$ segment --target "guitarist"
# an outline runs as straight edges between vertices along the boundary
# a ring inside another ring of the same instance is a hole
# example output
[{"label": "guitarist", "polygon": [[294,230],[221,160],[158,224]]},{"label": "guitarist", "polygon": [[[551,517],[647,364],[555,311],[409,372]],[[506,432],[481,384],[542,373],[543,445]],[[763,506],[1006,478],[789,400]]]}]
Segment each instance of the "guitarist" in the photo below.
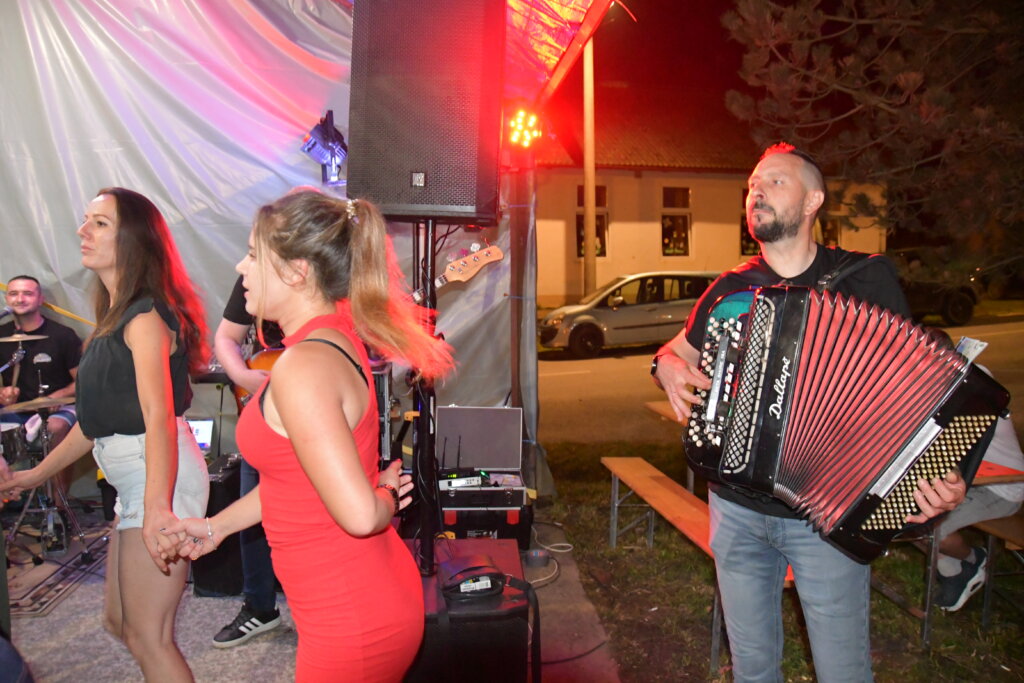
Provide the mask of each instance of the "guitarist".
[{"label": "guitarist", "polygon": [[[243,576],[243,592],[245,600],[238,615],[213,637],[213,646],[220,648],[227,648],[242,644],[255,635],[274,629],[282,623],[276,604],[276,581],[270,558],[270,551],[261,525],[256,525],[240,533]],[[262,369],[255,367],[254,354],[265,349],[256,333],[254,317],[245,310],[245,291],[240,275],[225,306],[222,319],[215,333],[214,348],[216,357],[236,389],[236,397],[245,392],[238,405],[240,413],[244,399],[253,394],[269,374],[269,366]],[[258,484],[258,473],[243,459],[241,463],[240,482],[240,496],[244,496]],[[269,349],[280,348],[283,335],[276,322],[263,321],[263,340]]]}]

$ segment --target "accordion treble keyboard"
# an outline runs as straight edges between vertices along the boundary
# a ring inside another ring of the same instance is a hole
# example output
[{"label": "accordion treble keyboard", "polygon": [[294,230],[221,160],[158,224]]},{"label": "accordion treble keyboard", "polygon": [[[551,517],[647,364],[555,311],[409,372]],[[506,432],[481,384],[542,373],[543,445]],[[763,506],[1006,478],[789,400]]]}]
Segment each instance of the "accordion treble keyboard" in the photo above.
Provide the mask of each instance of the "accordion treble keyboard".
[{"label": "accordion treble keyboard", "polygon": [[883,309],[835,294],[796,287],[772,287],[723,298],[711,311],[698,368],[712,379],[712,388],[701,395],[705,405],[695,410],[683,439],[689,465],[702,477],[778,498],[804,516],[826,539],[864,563],[881,553],[890,539],[904,528],[905,517],[918,511],[912,496],[918,478],[934,478],[958,467],[970,482],[1009,396],[1003,388],[953,350],[933,342],[926,330]]}]

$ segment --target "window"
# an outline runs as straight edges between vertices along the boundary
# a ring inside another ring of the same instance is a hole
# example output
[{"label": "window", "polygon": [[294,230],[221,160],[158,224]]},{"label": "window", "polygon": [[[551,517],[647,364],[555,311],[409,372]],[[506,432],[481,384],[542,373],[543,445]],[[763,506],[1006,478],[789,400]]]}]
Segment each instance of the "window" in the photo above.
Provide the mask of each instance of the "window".
[{"label": "window", "polygon": [[[597,246],[596,251],[597,257],[607,257],[607,235],[608,223],[607,200],[607,186],[596,185],[596,218],[595,222]],[[584,189],[582,185],[577,185],[577,192],[576,237],[577,258],[584,258],[584,229],[583,218]]]},{"label": "window", "polygon": [[831,219],[826,221],[822,225],[822,244],[831,247],[839,247],[840,221],[836,219]]},{"label": "window", "polygon": [[634,279],[628,281],[608,294],[607,299],[601,304],[606,307],[611,307],[612,301],[618,297],[623,300],[616,305],[634,305],[640,301],[641,289],[641,279]]},{"label": "window", "polygon": [[663,207],[668,208],[690,208],[690,189],[687,187],[663,187]]},{"label": "window", "polygon": [[689,211],[690,205],[690,187],[663,187],[662,212],[661,222],[662,228],[661,245],[663,256],[686,256],[690,254],[690,237],[691,219]]},{"label": "window", "polygon": [[[607,256],[607,214],[599,211],[596,215],[596,235],[597,243],[596,256],[601,257]],[[582,212],[576,214],[576,234],[577,256],[582,259],[584,255],[584,218]]]},{"label": "window", "polygon": [[679,298],[686,299],[695,299],[700,297],[710,284],[712,280],[706,277],[684,277],[677,279],[679,290],[671,297],[666,298],[673,299]]},{"label": "window", "polygon": [[745,214],[740,216],[740,237],[741,255],[748,256],[758,255],[759,251],[759,243],[750,235]]},{"label": "window", "polygon": [[746,219],[745,207],[749,189],[744,187],[741,192],[741,208],[743,212],[740,219],[740,252],[742,256],[753,256],[759,253],[759,245],[750,234]]},{"label": "window", "polygon": [[[595,203],[597,208],[607,208],[607,190],[606,186],[597,185],[595,188],[596,199]],[[584,207],[584,187],[581,185],[577,185],[577,207]]]},{"label": "window", "polygon": [[689,256],[690,216],[686,214],[679,215],[663,214],[662,219],[662,253],[666,256]]}]

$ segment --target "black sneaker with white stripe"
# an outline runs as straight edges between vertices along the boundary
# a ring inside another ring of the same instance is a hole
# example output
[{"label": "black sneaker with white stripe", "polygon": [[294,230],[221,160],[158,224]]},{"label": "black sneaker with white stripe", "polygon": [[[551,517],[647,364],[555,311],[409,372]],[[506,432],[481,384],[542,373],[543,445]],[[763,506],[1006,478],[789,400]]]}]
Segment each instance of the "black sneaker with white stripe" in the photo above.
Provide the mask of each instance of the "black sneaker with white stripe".
[{"label": "black sneaker with white stripe", "polygon": [[982,587],[986,577],[987,554],[985,550],[974,547],[975,559],[973,563],[966,560],[961,561],[961,573],[951,577],[938,576],[938,589],[935,599],[935,604],[943,610],[948,612],[957,611],[965,604],[968,599]]},{"label": "black sneaker with white stripe", "polygon": [[233,621],[222,629],[213,639],[213,646],[219,648],[227,648],[242,644],[254,636],[276,628],[282,623],[278,608],[270,612],[258,613],[250,609],[247,604],[243,604],[242,608]]}]

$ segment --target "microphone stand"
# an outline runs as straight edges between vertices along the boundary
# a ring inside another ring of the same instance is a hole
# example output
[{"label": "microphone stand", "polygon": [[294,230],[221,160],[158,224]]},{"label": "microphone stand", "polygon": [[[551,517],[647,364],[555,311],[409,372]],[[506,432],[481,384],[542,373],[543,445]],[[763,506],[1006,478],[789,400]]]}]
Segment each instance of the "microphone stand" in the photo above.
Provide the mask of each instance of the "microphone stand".
[{"label": "microphone stand", "polygon": [[[435,538],[440,528],[438,517],[440,513],[439,505],[434,423],[436,397],[432,382],[420,378],[416,382],[413,401],[413,407],[416,414],[413,424],[413,474],[419,501],[420,545],[417,559],[421,575],[430,576],[437,572],[434,563],[434,548]],[[422,288],[424,292],[423,306],[431,311],[436,311],[436,287],[434,281],[435,264],[434,259],[436,228],[434,219],[426,219],[424,226],[424,268]],[[420,274],[419,265],[414,253],[414,262],[417,266],[416,273]],[[435,332],[431,323],[431,333]]]}]

